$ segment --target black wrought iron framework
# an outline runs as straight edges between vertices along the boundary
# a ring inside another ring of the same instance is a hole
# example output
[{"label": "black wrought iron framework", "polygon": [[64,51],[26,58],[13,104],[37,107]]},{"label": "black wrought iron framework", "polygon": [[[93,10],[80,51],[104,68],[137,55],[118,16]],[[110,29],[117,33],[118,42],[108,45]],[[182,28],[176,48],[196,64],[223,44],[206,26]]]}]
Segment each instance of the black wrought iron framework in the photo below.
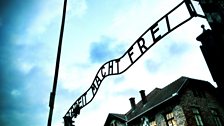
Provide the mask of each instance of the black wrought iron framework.
[{"label": "black wrought iron framework", "polygon": [[[102,65],[98,71],[91,85],[86,92],[83,93],[72,105],[67,112],[64,117],[63,116],[65,123],[64,121],[65,126],[72,126],[74,121],[73,122],[73,118],[75,118],[80,114],[80,110],[90,103],[94,98],[96,95],[103,80],[108,76],[121,74],[127,70],[144,54],[160,40],[173,31],[182,25],[190,20],[194,17],[200,17],[205,18],[205,16],[197,13],[191,1],[192,0],[183,0],[183,1],[166,14],[157,21],[142,34],[131,46],[120,58],[111,60]],[[173,27],[170,26],[169,18],[168,16],[178,8],[183,5],[184,4],[185,4],[190,16],[186,19],[180,23]],[[161,35],[161,34],[156,36],[155,33],[156,33],[160,30],[158,26],[159,22],[163,21],[165,20],[167,27],[167,32]],[[128,58],[130,61],[128,65],[123,68],[120,67],[120,63],[123,62],[121,61]],[[145,37],[151,33],[152,41],[146,41]],[[138,48],[140,53],[138,53],[138,54],[134,52],[133,48]],[[135,58],[132,56],[135,55]],[[86,96],[90,96],[90,100],[89,97]]]}]

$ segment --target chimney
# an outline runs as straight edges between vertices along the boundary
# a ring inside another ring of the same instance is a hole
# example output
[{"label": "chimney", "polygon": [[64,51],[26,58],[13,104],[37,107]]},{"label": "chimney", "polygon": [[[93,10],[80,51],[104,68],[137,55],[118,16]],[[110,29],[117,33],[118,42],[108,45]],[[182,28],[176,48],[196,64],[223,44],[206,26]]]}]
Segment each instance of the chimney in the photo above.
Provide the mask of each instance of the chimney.
[{"label": "chimney", "polygon": [[141,90],[139,91],[142,99],[142,103],[145,104],[147,101],[145,94],[145,90]]},{"label": "chimney", "polygon": [[135,103],[135,99],[136,98],[132,97],[128,100],[130,100],[130,102],[132,109],[134,109],[136,105]]}]

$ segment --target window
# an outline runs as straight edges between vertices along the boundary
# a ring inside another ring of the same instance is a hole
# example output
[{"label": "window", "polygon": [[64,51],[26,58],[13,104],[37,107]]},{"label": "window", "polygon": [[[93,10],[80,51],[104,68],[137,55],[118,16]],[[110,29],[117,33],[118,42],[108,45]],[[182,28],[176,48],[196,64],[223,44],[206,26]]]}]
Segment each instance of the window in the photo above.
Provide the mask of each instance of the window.
[{"label": "window", "polygon": [[166,121],[168,126],[177,126],[176,120],[174,120],[174,116],[172,112],[168,113],[166,115]]},{"label": "window", "polygon": [[151,118],[150,121],[147,117],[143,117],[142,119],[141,117],[142,125],[143,126],[156,126],[156,122],[154,118]]},{"label": "window", "polygon": [[110,125],[111,126],[117,126],[116,120],[113,120]]},{"label": "window", "polygon": [[203,126],[203,124],[201,116],[198,108],[194,107],[192,109],[196,122],[197,126]]},{"label": "window", "polygon": [[149,121],[147,117],[143,117],[141,118],[142,126],[149,126]]},{"label": "window", "polygon": [[153,122],[152,120],[149,124],[149,126],[157,126],[156,123],[155,119]]},{"label": "window", "polygon": [[217,110],[213,109],[211,109],[211,112],[216,126],[222,126],[222,125],[219,114],[218,114]]}]

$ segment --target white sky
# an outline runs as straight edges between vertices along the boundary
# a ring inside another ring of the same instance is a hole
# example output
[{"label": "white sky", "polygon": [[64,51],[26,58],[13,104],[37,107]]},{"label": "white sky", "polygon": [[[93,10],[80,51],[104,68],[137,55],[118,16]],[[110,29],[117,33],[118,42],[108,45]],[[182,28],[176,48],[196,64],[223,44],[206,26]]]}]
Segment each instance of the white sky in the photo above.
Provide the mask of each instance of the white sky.
[{"label": "white sky", "polygon": [[[110,60],[121,57],[143,32],[169,11],[182,1],[180,0],[87,0],[68,0],[68,4],[62,50],[58,84],[52,123],[52,126],[63,126],[63,117],[69,108],[75,101],[80,96],[89,88],[97,72],[103,64]],[[169,34],[150,49],[131,67],[123,74],[105,78],[95,98],[91,103],[81,110],[80,114],[75,120],[76,126],[88,126],[86,125],[98,126],[103,125],[109,113],[117,113],[124,114],[131,108],[129,101],[129,97],[136,97],[136,102],[140,101],[140,96],[139,91],[143,89],[147,94],[155,88],[162,88],[182,76],[205,80],[210,82],[215,85],[206,64],[199,47],[201,42],[196,41],[196,37],[203,32],[201,26],[203,23],[207,29],[209,27],[206,20],[199,17],[195,17],[180,27]],[[44,97],[39,97],[38,94],[30,96],[27,100],[31,102],[37,99],[45,109],[34,114],[40,115],[41,123],[47,125],[49,95],[52,89],[55,64],[60,27],[63,1],[56,0],[49,0],[42,3],[40,8],[31,21],[28,23],[24,33],[13,37],[14,44],[23,46],[26,50],[21,52],[21,56],[17,58],[18,64],[18,68],[24,75],[28,75],[34,68],[42,71],[41,77],[32,76],[32,81],[36,82],[40,81],[45,83],[37,83],[39,88],[34,88],[30,85],[26,87],[39,92],[44,89]],[[169,17],[171,25],[176,23],[179,20],[184,19],[188,16],[182,8]],[[19,89],[13,89],[11,95],[19,95],[21,94]],[[31,51],[36,48],[40,49],[36,52]],[[26,57],[28,51],[31,56]],[[37,120],[37,126],[38,126],[40,120]],[[194,4],[198,7],[198,4]]]},{"label": "white sky", "polygon": [[[135,1],[125,0],[120,3],[117,1],[95,1],[93,2],[81,0],[82,1],[71,1],[68,3],[69,7],[66,23],[63,46],[62,61],[60,71],[60,85],[58,90],[64,89],[68,91],[58,94],[56,100],[54,120],[52,121],[57,125],[61,125],[61,121],[56,121],[58,116],[62,117],[64,113],[82,93],[87,90],[94,78],[98,70],[104,63],[110,60],[121,57],[142,33],[161,17],[178,4],[180,0],[163,0],[151,1],[147,0]],[[128,71],[121,75],[107,77],[102,83],[102,85],[94,100],[86,107],[81,110],[81,114],[76,119],[76,125],[92,125],[96,126],[103,125],[109,112],[125,114],[130,109],[129,98],[136,97],[136,103],[140,100],[139,90],[144,89],[148,93],[157,87],[161,88],[182,76],[192,77],[193,78],[206,80],[212,82],[212,79],[209,72],[199,48],[200,42],[196,41],[196,37],[203,31],[200,27],[202,23],[208,28],[207,21],[198,17],[191,20],[161,40],[132,66]],[[188,15],[182,10],[178,10],[174,15],[170,15],[170,21],[171,25],[181,19],[185,19]],[[105,55],[94,56],[91,62],[91,48],[96,48]],[[68,92],[71,98],[66,98]]]}]

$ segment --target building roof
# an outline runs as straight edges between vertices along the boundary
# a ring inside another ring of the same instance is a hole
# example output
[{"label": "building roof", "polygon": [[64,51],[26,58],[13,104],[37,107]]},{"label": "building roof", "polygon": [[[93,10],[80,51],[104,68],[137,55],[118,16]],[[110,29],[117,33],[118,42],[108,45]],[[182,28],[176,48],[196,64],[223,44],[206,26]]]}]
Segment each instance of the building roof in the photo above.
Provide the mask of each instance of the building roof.
[{"label": "building roof", "polygon": [[133,109],[129,110],[126,114],[128,121],[130,121],[144,113],[153,109],[161,104],[166,101],[170,99],[171,99],[177,95],[180,90],[187,82],[187,80],[190,78],[184,77],[180,77],[180,78],[163,88],[162,89],[156,88],[152,91],[146,96],[147,100],[147,102],[143,105],[142,101],[138,102],[136,105],[135,109]]},{"label": "building roof", "polygon": [[125,114],[119,114],[113,113],[109,113],[109,114],[105,123],[104,126],[108,126],[113,119],[114,119],[118,120],[122,122],[126,122],[127,121],[126,116]]},{"label": "building roof", "polygon": [[[198,86],[202,85],[198,83],[199,82],[203,82],[203,86],[205,86],[205,83],[208,83],[208,85],[212,85],[209,82],[195,79],[190,78],[182,76],[183,77],[181,77],[170,84],[161,89],[160,88],[156,88],[152,91],[146,96],[147,101],[144,105],[142,101],[140,101],[136,104],[135,108],[130,109],[126,114],[112,114],[113,116],[124,120],[128,122],[129,122],[142,115],[146,113],[147,112],[151,111],[157,107],[158,107],[164,103],[173,99],[181,94],[182,89],[187,86],[189,82],[192,84],[196,84],[192,82],[195,81],[197,81],[197,84]],[[212,87],[214,88],[213,85]]]}]

